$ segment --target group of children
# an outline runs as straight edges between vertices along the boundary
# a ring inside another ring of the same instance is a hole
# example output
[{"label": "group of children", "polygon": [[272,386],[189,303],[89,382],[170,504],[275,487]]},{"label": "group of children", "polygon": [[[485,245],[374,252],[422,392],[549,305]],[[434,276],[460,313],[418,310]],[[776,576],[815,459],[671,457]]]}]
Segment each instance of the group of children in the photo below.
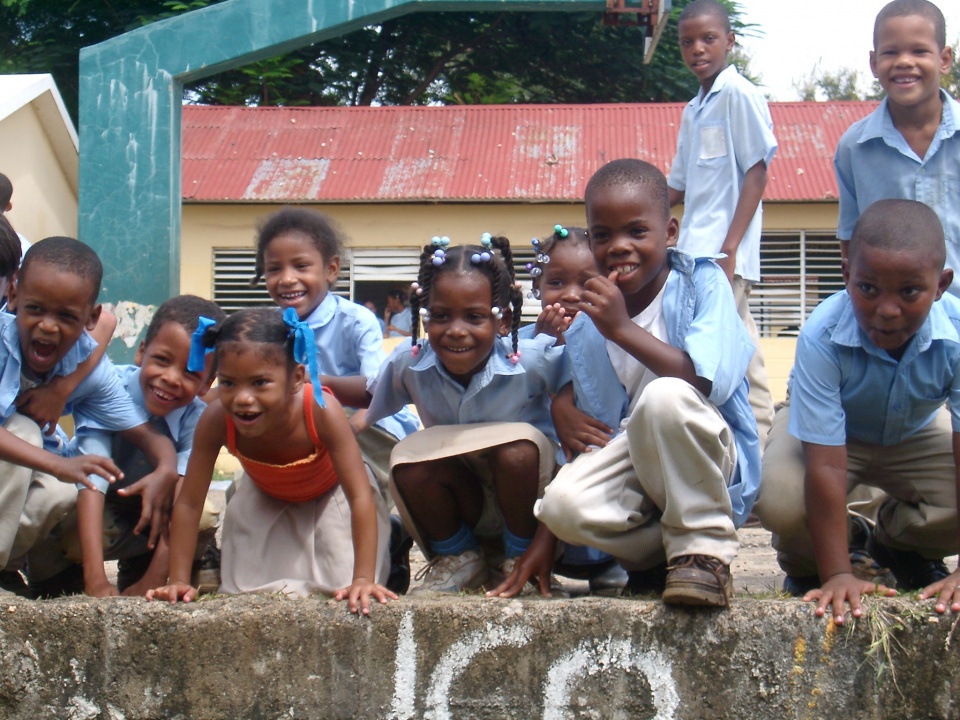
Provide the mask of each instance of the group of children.
[{"label": "group of children", "polygon": [[[414,541],[429,560],[413,591],[456,592],[485,587],[488,596],[561,593],[552,571],[581,572],[601,589],[662,595],[664,603],[724,607],[730,602],[738,528],[754,510],[773,535],[788,589],[842,622],[846,604],[859,616],[862,594],[892,592],[851,574],[848,494],[861,483],[879,489],[866,515],[871,556],[940,611],[960,612],[960,571],[949,572],[942,559],[958,549],[957,497],[960,480],[960,303],[952,269],[958,250],[958,107],[937,85],[952,60],[939,10],[926,0],[893,0],[877,17],[871,65],[888,95],[876,112],[847,131],[837,151],[844,290],[818,306],[800,334],[787,404],[774,416],[747,300],[759,272],[760,201],[776,146],[766,102],[726,61],[735,41],[724,7],[713,0],[694,0],[679,15],[680,48],[702,89],[685,110],[670,177],[641,160],[615,160],[599,168],[585,187],[586,228],[557,227],[534,245],[536,260],[529,267],[543,309],[535,325],[519,328],[523,298],[509,240],[485,234],[477,245],[455,245],[442,236],[425,246],[410,296],[410,335],[385,359],[374,313],[329,292],[339,273],[340,237],[324,215],[290,208],[271,216],[258,232],[256,263],[277,309],[242,310],[227,318],[214,304],[186,295],[158,309],[132,367],[116,369],[102,353],[113,326],[96,302],[101,270],[94,252],[74,239],[48,238],[31,247],[8,291],[8,313],[1,316],[0,561],[4,583],[47,597],[68,586],[71,571],[89,595],[136,594],[172,602],[196,597],[195,565],[211,535],[205,500],[218,453],[225,446],[244,468],[227,506],[222,535],[221,592],[269,590],[333,595],[360,613],[407,590],[403,556]],[[0,270],[11,281],[17,265],[0,225]],[[104,557],[121,558],[121,587],[111,587],[102,569]],[[54,426],[64,408],[74,416],[76,433],[70,442]],[[599,578],[612,567],[624,576],[605,585]],[[669,210],[683,202],[682,226]]]}]

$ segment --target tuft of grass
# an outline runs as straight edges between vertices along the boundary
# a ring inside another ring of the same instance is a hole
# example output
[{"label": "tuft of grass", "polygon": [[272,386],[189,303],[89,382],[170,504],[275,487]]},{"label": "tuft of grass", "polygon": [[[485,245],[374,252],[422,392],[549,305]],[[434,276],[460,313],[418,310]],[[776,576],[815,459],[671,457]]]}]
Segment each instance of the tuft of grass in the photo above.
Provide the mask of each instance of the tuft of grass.
[{"label": "tuft of grass", "polygon": [[864,602],[864,612],[860,619],[848,625],[848,638],[859,624],[865,623],[870,637],[865,662],[869,662],[874,666],[877,683],[880,683],[884,675],[888,674],[897,692],[903,697],[897,678],[895,655],[905,649],[897,636],[905,630],[908,622],[922,621],[928,614],[921,606],[907,598],[901,599],[886,599],[882,601]]}]

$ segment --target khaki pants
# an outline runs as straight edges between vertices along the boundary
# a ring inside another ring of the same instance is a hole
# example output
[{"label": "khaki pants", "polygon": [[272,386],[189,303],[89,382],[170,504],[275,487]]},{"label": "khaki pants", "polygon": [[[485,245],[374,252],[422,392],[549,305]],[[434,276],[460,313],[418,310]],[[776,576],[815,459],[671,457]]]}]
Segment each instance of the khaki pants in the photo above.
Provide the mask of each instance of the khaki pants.
[{"label": "khaki pants", "polygon": [[730,564],[739,548],[727,486],[736,472],[736,450],[733,433],[714,405],[704,395],[682,380],[658,377],[644,389],[624,431],[604,447],[581,455],[573,462],[563,467],[537,503],[535,514],[561,541],[594,547],[612,555],[630,569],[647,569],[665,560],[688,554],[706,554]]},{"label": "khaki pants", "polygon": [[774,405],[765,366],[758,329],[749,308],[749,299],[752,283],[739,276],[734,276],[733,289],[738,312],[753,342],[755,350],[747,370],[747,377],[749,384],[748,400],[754,412],[758,430],[759,444],[762,453],[773,421],[774,413]]},{"label": "khaki pants", "polygon": [[[875,446],[851,440],[847,444],[848,496],[868,485],[884,491],[887,495],[877,513],[876,536],[882,544],[898,549],[915,551],[929,558],[941,558],[956,553],[957,523],[955,464],[952,449],[952,430],[949,412],[944,407],[929,425],[901,444],[888,447]],[[816,576],[817,568],[805,507],[805,467],[802,442],[787,433],[790,407],[786,406],[776,414],[763,460],[761,490],[755,509],[764,527],[774,533],[773,543],[781,567],[789,576]]]},{"label": "khaki pants", "polygon": [[[54,477],[27,467],[0,460],[0,568],[19,569],[27,555],[76,504],[77,490],[75,485],[62,482]],[[15,412],[2,426],[12,434],[38,448],[42,448],[42,437],[40,429],[34,421]]]}]

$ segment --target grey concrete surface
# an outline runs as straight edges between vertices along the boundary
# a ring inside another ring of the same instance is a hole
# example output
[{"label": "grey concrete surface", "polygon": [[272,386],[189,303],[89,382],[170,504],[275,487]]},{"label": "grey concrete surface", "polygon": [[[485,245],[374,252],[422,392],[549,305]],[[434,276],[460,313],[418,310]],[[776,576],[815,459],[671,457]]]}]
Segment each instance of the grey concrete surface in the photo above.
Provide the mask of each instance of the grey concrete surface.
[{"label": "grey concrete surface", "polygon": [[957,718],[960,714],[960,631],[956,617],[939,617],[915,599],[869,600],[867,617],[843,629],[813,616],[809,605],[785,599],[736,599],[730,611],[667,608],[657,601],[580,598],[572,600],[490,600],[478,597],[409,599],[376,608],[369,619],[350,616],[343,605],[321,598],[295,600],[273,595],[207,599],[176,607],[137,599],[29,601],[3,598],[0,607],[0,717],[132,720],[152,718],[627,718],[683,719],[688,718]]}]

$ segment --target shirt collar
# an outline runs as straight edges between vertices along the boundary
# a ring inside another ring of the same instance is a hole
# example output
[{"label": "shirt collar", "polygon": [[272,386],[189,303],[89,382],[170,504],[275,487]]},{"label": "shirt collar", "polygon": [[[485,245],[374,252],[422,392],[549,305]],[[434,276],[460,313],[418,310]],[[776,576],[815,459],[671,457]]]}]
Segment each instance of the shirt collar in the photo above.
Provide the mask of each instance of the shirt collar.
[{"label": "shirt collar", "polygon": [[[861,143],[873,139],[895,138],[901,135],[894,125],[889,109],[889,102],[885,96],[876,112],[870,114],[866,117],[857,142]],[[945,90],[941,89],[940,94],[943,105],[943,111],[940,124],[937,133],[945,138],[953,136],[960,127],[960,104],[951,97]]]},{"label": "shirt collar", "polygon": [[734,64],[729,64],[716,76],[709,92],[704,95],[702,87],[693,101],[701,105],[711,96],[719,92],[727,83],[731,81],[734,76],[739,74]]},{"label": "shirt collar", "polygon": [[[491,355],[481,371],[471,379],[471,385],[478,379],[481,387],[486,385],[494,375],[516,375],[526,373],[521,363],[514,363],[505,356],[513,351],[510,338],[500,338],[496,341]],[[440,362],[436,353],[429,345],[429,341],[425,339],[419,355],[418,362],[411,368],[415,371],[423,371],[434,368],[442,375],[453,382],[457,382],[449,374]]]},{"label": "shirt collar", "polygon": [[304,321],[309,327],[314,328],[322,327],[329,323],[336,311],[337,303],[337,297],[332,293],[328,291],[322,302],[317,307]]}]

